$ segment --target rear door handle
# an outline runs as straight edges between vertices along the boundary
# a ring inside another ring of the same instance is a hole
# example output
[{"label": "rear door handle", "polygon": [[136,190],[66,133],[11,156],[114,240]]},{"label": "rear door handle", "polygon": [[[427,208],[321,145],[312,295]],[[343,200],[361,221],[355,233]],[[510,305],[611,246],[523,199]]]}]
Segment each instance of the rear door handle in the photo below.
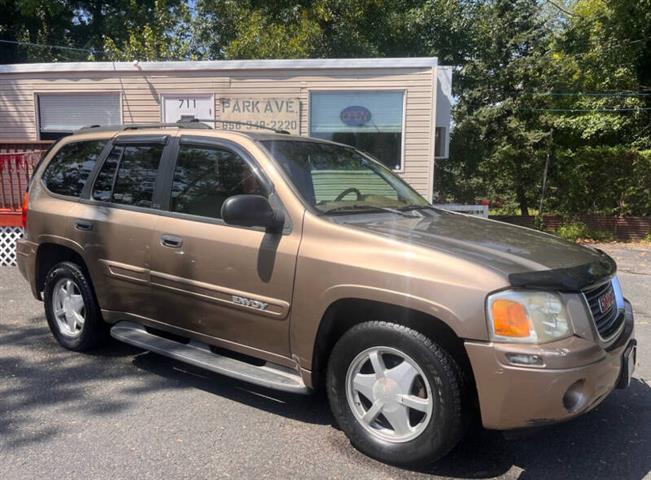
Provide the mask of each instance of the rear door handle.
[{"label": "rear door handle", "polygon": [[160,240],[161,245],[170,248],[179,248],[183,245],[183,240],[181,237],[173,235],[165,234],[166,235],[161,235]]},{"label": "rear door handle", "polygon": [[74,221],[74,228],[81,231],[91,231],[93,228],[93,223],[89,221],[79,219]]}]

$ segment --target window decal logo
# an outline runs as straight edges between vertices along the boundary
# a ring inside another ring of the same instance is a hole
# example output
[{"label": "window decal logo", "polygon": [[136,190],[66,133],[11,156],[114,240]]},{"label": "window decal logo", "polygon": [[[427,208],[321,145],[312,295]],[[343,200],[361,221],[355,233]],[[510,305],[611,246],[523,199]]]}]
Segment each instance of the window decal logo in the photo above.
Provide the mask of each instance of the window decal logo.
[{"label": "window decal logo", "polygon": [[362,126],[368,123],[371,119],[371,113],[366,107],[360,106],[350,106],[343,109],[340,113],[340,118],[343,123],[349,126]]}]

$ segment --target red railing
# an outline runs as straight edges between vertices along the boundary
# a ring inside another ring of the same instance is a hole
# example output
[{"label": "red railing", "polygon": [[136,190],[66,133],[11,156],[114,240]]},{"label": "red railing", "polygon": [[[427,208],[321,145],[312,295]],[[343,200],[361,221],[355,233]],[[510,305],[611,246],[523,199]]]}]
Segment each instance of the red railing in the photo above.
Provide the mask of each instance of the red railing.
[{"label": "red railing", "polygon": [[20,222],[20,214],[23,194],[26,190],[34,168],[42,156],[42,151],[30,152],[0,153],[0,226],[17,226]]}]

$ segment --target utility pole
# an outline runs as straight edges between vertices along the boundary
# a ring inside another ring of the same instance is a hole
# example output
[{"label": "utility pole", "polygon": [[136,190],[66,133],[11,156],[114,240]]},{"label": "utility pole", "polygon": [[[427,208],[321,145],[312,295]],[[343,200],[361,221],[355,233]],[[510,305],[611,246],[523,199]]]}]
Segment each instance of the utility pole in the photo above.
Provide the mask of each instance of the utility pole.
[{"label": "utility pole", "polygon": [[540,199],[538,212],[539,222],[538,220],[539,226],[542,230],[543,224],[543,217],[544,199],[546,191],[548,170],[550,161],[551,148],[552,144],[553,128],[549,132],[548,145],[545,164],[543,174],[541,194]]}]

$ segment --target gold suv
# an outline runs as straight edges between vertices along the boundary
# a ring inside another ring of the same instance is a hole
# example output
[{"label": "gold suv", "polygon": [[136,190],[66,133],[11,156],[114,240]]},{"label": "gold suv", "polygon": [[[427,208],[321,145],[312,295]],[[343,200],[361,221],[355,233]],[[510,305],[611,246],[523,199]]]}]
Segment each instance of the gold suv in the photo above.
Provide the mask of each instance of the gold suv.
[{"label": "gold suv", "polygon": [[269,388],[304,394],[325,387],[335,419],[357,449],[384,462],[405,465],[427,464],[446,454],[461,439],[471,413],[477,410],[486,429],[512,429],[561,421],[591,410],[616,387],[627,387],[636,361],[632,306],[624,299],[613,260],[600,250],[579,246],[537,231],[436,209],[382,164],[350,146],[255,129],[235,123],[226,131],[179,124],[86,128],[58,142],[37,167],[24,202],[25,238],[18,242],[19,267],[37,298],[43,300],[49,328],[62,347],[80,351],[98,346],[107,336],[220,373]]}]

